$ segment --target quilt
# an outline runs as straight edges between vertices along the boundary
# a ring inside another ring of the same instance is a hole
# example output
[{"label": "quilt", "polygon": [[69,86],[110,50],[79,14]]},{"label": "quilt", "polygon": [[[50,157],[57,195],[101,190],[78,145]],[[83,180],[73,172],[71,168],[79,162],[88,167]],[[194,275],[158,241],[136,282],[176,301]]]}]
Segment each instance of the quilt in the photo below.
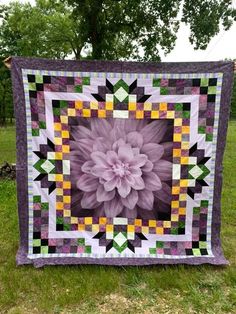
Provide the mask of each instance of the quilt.
[{"label": "quilt", "polygon": [[38,267],[51,264],[94,264],[117,265],[184,264],[210,264],[221,265],[228,264],[222,253],[220,239],[220,206],[222,182],[222,161],[225,144],[233,75],[233,63],[228,61],[223,62],[179,63],[156,63],[88,61],[67,61],[14,57],[12,61],[12,75],[17,133],[17,181],[20,245],[17,255],[17,264],[32,264]]}]

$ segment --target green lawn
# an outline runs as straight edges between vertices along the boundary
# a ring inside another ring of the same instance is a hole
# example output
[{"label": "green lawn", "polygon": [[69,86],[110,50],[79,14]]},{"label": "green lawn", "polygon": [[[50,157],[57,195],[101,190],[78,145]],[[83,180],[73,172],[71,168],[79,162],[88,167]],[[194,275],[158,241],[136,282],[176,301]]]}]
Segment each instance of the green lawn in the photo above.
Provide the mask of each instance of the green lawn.
[{"label": "green lawn", "polygon": [[5,128],[0,128],[0,165],[5,161],[7,161],[13,163],[14,163],[16,158],[15,143],[15,127],[13,126],[8,126]]},{"label": "green lawn", "polygon": [[[0,313],[6,313],[17,314],[28,313],[32,314],[37,313],[89,313],[93,314],[100,313],[183,313],[201,313],[205,314],[236,313],[236,149],[236,121],[231,121],[229,129],[226,154],[224,160],[224,186],[222,204],[222,239],[225,255],[231,265],[227,267],[201,266],[177,266],[129,267],[121,268],[97,266],[52,266],[39,269],[35,269],[31,266],[16,267],[15,256],[18,245],[18,237],[15,182],[10,181],[6,182],[0,181]],[[6,160],[14,161],[14,128],[8,128],[4,130],[0,129],[0,161]]]}]

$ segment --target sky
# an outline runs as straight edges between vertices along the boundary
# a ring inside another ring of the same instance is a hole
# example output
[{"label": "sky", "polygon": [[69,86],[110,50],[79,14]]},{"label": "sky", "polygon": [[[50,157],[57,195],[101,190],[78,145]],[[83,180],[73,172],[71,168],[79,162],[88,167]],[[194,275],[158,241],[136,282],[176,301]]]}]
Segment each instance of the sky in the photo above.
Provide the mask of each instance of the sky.
[{"label": "sky", "polygon": [[[236,21],[229,31],[220,31],[218,35],[213,38],[210,42],[206,50],[194,50],[188,39],[190,32],[189,27],[182,23],[181,24],[177,35],[177,39],[175,47],[169,54],[165,56],[161,52],[161,60],[166,62],[191,61],[212,61],[223,60],[227,58],[236,59]],[[10,0],[0,0],[0,4],[6,4],[10,2]],[[21,2],[28,2],[35,3],[35,0],[18,0]],[[236,7],[236,0],[233,0],[234,7]]]}]

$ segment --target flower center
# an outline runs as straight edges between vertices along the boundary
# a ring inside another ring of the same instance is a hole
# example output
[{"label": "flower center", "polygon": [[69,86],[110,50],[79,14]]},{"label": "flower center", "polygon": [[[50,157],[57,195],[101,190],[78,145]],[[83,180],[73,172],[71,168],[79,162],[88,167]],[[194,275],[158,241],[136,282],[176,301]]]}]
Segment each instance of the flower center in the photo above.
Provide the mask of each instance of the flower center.
[{"label": "flower center", "polygon": [[112,166],[112,169],[116,176],[123,177],[129,174],[130,173],[129,169],[129,165],[126,163],[124,163],[119,160],[117,163]]}]

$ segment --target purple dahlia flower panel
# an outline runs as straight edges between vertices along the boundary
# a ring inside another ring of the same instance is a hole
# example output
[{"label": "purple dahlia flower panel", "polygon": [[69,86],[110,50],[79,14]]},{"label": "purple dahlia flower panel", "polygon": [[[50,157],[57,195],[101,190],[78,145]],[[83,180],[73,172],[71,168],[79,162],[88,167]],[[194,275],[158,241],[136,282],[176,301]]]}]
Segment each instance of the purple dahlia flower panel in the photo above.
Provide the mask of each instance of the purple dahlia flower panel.
[{"label": "purple dahlia flower panel", "polygon": [[17,181],[20,234],[20,247],[17,254],[17,264],[33,264],[37,267],[49,264],[96,264],[119,265],[176,264],[228,264],[222,253],[220,241],[220,198],[222,182],[222,163],[226,134],[233,74],[233,62],[183,63],[151,63],[84,61],[64,61],[14,57],[12,61],[12,73],[17,131]]}]

